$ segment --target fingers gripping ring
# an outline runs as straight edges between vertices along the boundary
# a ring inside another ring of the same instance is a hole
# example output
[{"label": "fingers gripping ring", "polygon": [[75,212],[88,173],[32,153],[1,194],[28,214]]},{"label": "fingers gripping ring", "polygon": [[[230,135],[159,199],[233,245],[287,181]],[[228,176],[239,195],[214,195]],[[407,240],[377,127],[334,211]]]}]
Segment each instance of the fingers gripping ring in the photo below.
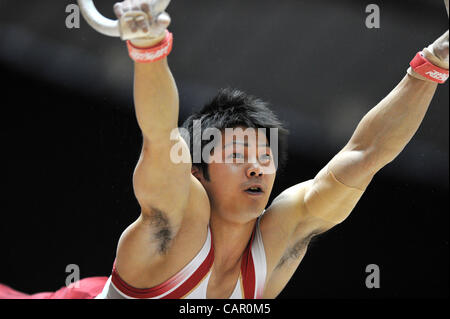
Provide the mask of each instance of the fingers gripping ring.
[{"label": "fingers gripping ring", "polygon": [[[149,24],[151,20],[149,16],[143,11],[130,11],[125,13],[120,20],[113,20],[106,18],[98,12],[92,0],[78,0],[78,5],[83,16],[90,26],[100,33],[112,37],[120,37],[124,40],[132,39],[142,37],[148,37],[155,36],[149,27]],[[150,4],[150,12],[156,17],[161,16],[163,22],[167,23],[167,14],[161,14],[167,7],[171,0],[153,0]],[[138,22],[147,26],[146,30],[141,28],[135,32],[130,28],[129,23],[130,19],[133,19]],[[158,23],[159,19],[154,22]]]},{"label": "fingers gripping ring", "polygon": [[[128,40],[134,38],[139,38],[151,36],[149,30],[149,26],[150,18],[145,12],[141,11],[128,11],[123,14],[119,21],[120,33],[122,40]],[[132,30],[130,26],[130,22],[134,22],[139,23],[140,27],[136,30]]]}]

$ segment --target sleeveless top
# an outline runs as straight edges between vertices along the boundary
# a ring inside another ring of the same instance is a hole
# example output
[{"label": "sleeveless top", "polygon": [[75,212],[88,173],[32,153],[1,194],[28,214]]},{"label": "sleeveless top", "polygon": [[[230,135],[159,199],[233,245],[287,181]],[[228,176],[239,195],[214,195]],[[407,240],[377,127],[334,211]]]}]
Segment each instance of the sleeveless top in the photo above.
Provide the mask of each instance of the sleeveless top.
[{"label": "sleeveless top", "polygon": [[[208,225],[208,231],[207,238],[202,248],[199,252],[183,269],[163,283],[152,288],[144,289],[132,287],[122,280],[116,271],[115,266],[101,293],[95,299],[206,299],[207,289],[212,267],[214,260],[214,251],[211,231]],[[249,243],[243,254],[241,265],[240,275],[230,299],[255,299],[262,298],[266,277],[266,258],[262,238],[259,227],[259,223],[260,219],[258,218]]]}]

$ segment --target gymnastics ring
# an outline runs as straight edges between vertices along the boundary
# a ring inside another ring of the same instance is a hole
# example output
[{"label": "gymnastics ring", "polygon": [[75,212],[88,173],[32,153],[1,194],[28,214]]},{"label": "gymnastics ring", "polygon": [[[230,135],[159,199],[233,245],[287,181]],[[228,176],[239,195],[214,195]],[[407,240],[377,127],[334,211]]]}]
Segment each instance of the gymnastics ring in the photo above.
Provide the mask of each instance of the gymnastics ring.
[{"label": "gymnastics ring", "polygon": [[[124,40],[130,39],[132,37],[136,37],[137,34],[131,35],[130,31],[125,25],[121,24],[119,20],[112,20],[104,17],[96,8],[92,0],[78,0],[78,4],[81,12],[84,18],[91,27],[98,32],[105,35],[113,37],[120,37]],[[159,13],[164,12],[168,6],[171,0],[153,0],[151,5],[150,12]]]}]

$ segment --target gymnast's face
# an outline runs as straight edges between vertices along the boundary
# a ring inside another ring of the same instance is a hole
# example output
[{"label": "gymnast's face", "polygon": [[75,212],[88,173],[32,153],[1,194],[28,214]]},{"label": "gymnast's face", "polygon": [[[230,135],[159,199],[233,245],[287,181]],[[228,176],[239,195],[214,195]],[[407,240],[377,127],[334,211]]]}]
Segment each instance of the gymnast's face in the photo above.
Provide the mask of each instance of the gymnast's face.
[{"label": "gymnast's face", "polygon": [[199,180],[207,191],[210,201],[212,213],[220,214],[222,218],[232,222],[243,223],[250,221],[258,217],[266,207],[276,176],[275,162],[266,136],[262,133],[255,131],[256,138],[251,138],[241,130],[233,131],[233,135],[231,139],[222,134],[222,144],[214,148],[208,165],[209,181],[205,180],[202,176]]}]

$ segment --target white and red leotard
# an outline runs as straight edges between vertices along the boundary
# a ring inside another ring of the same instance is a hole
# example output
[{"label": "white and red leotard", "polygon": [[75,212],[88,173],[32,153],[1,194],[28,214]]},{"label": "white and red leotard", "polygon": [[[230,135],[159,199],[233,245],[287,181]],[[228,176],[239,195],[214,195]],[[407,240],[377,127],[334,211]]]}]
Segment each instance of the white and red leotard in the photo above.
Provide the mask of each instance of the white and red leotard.
[{"label": "white and red leotard", "polygon": [[[214,261],[214,252],[211,232],[208,228],[208,235],[203,247],[193,260],[189,263],[179,272],[163,283],[155,287],[146,289],[138,289],[130,286],[121,279],[114,267],[112,274],[108,279],[103,290],[96,298],[111,299],[205,299],[212,266]],[[250,241],[244,253],[242,258],[240,275],[230,299],[256,299],[262,297],[266,276],[266,260],[264,248],[259,226],[259,219],[258,219]]]}]

